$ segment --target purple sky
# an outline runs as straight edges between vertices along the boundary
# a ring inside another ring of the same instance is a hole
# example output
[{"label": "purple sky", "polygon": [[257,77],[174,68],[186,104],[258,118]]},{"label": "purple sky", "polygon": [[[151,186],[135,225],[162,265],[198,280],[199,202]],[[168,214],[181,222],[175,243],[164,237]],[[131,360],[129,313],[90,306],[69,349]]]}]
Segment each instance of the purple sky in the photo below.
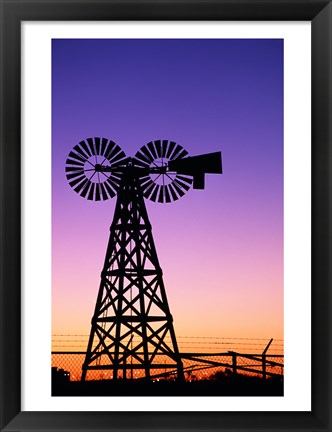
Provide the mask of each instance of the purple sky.
[{"label": "purple sky", "polygon": [[191,189],[183,198],[170,204],[146,202],[177,334],[188,336],[283,338],[283,40],[178,40],[82,40],[52,40],[52,188],[53,334],[88,334],[94,307],[116,199],[100,202],[89,202],[74,192],[67,183],[64,170],[68,152],[82,139],[95,136],[113,139],[129,157],[151,140],[163,139],[174,140],[193,155],[222,150],[224,175],[206,175],[205,191]]}]

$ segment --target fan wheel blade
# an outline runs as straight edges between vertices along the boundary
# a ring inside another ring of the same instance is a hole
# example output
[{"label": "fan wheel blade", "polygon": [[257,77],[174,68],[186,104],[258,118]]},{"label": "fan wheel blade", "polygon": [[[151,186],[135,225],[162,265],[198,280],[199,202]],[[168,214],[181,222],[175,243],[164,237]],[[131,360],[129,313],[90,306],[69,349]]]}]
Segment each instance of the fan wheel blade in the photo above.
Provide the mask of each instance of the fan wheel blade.
[{"label": "fan wheel blade", "polygon": [[116,156],[121,150],[119,146],[112,141],[110,141],[107,149],[105,153],[105,157],[108,161],[112,160],[112,158]]},{"label": "fan wheel blade", "polygon": [[101,155],[104,156],[106,148],[108,141],[106,138],[102,138],[101,151]]},{"label": "fan wheel blade", "polygon": [[136,155],[133,161],[135,165],[136,166],[140,167],[145,168],[149,166],[150,165],[145,162],[143,162],[136,158]]},{"label": "fan wheel blade", "polygon": [[161,157],[164,158],[166,157],[168,142],[168,140],[163,140],[162,142]]},{"label": "fan wheel blade", "polygon": [[66,167],[65,170],[66,172],[71,173],[76,171],[77,172],[82,171],[80,172],[84,172],[83,167]]},{"label": "fan wheel blade", "polygon": [[83,187],[83,188],[80,194],[82,197],[86,197],[87,194],[89,190],[91,182],[88,179],[87,181]]},{"label": "fan wheel blade", "polygon": [[190,184],[189,186],[187,183],[185,183],[176,177],[174,181],[175,184],[181,188],[185,189],[187,192],[190,188]]},{"label": "fan wheel blade", "polygon": [[120,180],[116,178],[113,176],[112,176],[106,181],[109,182],[112,186],[116,191],[119,188],[120,184]]},{"label": "fan wheel blade", "polygon": [[100,153],[100,149],[101,139],[99,137],[95,137],[94,140],[95,144],[96,154],[98,155],[102,154]]},{"label": "fan wheel blade", "polygon": [[119,186],[119,184],[113,180],[114,179],[110,177],[108,180],[107,179],[105,183],[104,183],[105,185],[108,184],[116,191],[118,190]]},{"label": "fan wheel blade", "polygon": [[160,140],[155,140],[157,141],[154,141],[155,146],[158,156],[158,158],[161,158],[162,157],[161,142]]},{"label": "fan wheel blade", "polygon": [[151,183],[147,185],[148,186],[144,189],[143,194],[146,198],[150,198],[149,197],[151,193],[154,189],[155,183],[151,181]]},{"label": "fan wheel blade", "polygon": [[84,140],[79,143],[88,156],[89,157],[93,155],[93,153],[91,153],[90,149],[87,145],[85,141]]},{"label": "fan wheel blade", "polygon": [[156,185],[156,187],[150,197],[151,200],[155,202],[157,201],[157,196],[159,195],[161,187],[160,185]]},{"label": "fan wheel blade", "polygon": [[181,151],[178,153],[176,155],[173,159],[173,160],[180,159],[186,156],[187,154],[188,156],[188,152],[185,149],[181,148]]},{"label": "fan wheel blade", "polygon": [[151,154],[146,146],[143,146],[140,150],[144,155],[148,161],[150,165],[154,158],[152,154]]},{"label": "fan wheel blade", "polygon": [[85,171],[81,170],[78,172],[67,174],[66,175],[67,179],[70,180],[75,178],[83,174],[83,172]]},{"label": "fan wheel blade", "polygon": [[121,159],[125,158],[126,155],[125,154],[121,149],[120,152],[111,159],[109,161],[111,164],[116,163],[116,162],[121,160]]},{"label": "fan wheel blade", "polygon": [[178,179],[186,183],[191,184],[192,184],[193,180],[191,177],[187,177],[183,175],[177,174],[176,177],[177,181]]},{"label": "fan wheel blade", "polygon": [[103,185],[107,191],[110,197],[111,198],[112,198],[116,195],[116,191],[113,190],[111,186],[108,182],[107,180]]},{"label": "fan wheel blade", "polygon": [[171,197],[169,191],[169,185],[166,185],[165,188],[165,199],[166,203],[170,203],[171,201]]},{"label": "fan wheel blade", "polygon": [[171,194],[173,200],[175,201],[179,199],[179,197],[178,197],[174,188],[171,183],[170,185],[169,183],[168,188]]},{"label": "fan wheel blade", "polygon": [[81,147],[79,145],[75,145],[77,146],[74,146],[73,150],[74,150],[81,155],[84,160],[86,161],[89,157],[89,155],[83,151]]},{"label": "fan wheel blade", "polygon": [[146,184],[147,183],[151,182],[152,181],[150,177],[151,176],[143,176],[145,177],[140,177],[139,180],[140,185],[143,189]]},{"label": "fan wheel blade", "polygon": [[141,153],[141,151],[138,151],[134,157],[138,159],[144,163],[145,163],[145,167],[150,165],[150,160],[145,157],[144,154]]},{"label": "fan wheel blade", "polygon": [[130,160],[130,158],[128,157],[125,158],[120,160],[116,162],[113,162],[112,160],[112,168],[116,168],[119,167],[119,168],[124,166],[127,165]]},{"label": "fan wheel blade", "polygon": [[92,138],[88,138],[87,141],[88,147],[90,148],[91,154],[92,155],[96,155],[95,149],[94,147],[94,143]]},{"label": "fan wheel blade", "polygon": [[165,190],[166,186],[162,185],[164,186],[160,186],[160,192],[158,198],[158,202],[162,203],[165,202]]},{"label": "fan wheel blade", "polygon": [[172,141],[170,141],[169,144],[167,151],[165,156],[169,159],[171,159],[171,156],[175,147],[176,147],[176,143]]},{"label": "fan wheel blade", "polygon": [[74,189],[75,192],[81,195],[83,190],[86,186],[87,185],[89,185],[89,182],[86,178],[85,180],[77,185]]},{"label": "fan wheel blade", "polygon": [[175,160],[180,152],[181,152],[183,148],[178,144],[177,143],[170,157],[171,160]]},{"label": "fan wheel blade", "polygon": [[95,201],[100,201],[101,199],[100,188],[100,184],[96,184],[95,197]]},{"label": "fan wheel blade", "polygon": [[149,199],[155,202],[156,200],[157,195],[158,191],[158,185],[154,184],[153,185],[150,191],[150,188],[149,190]]},{"label": "fan wheel blade", "polygon": [[175,189],[179,196],[182,197],[185,193],[180,186],[177,185],[176,182],[173,182],[172,185]]},{"label": "fan wheel blade", "polygon": [[158,157],[157,153],[152,141],[147,144],[147,147],[149,150],[154,159],[157,159]]},{"label": "fan wheel blade", "polygon": [[105,188],[106,190],[104,183],[101,183],[100,186],[102,197],[104,201],[108,199],[109,198],[107,194]]},{"label": "fan wheel blade", "polygon": [[145,190],[152,185],[154,185],[155,184],[153,180],[150,177],[150,175],[145,182],[140,186],[144,189],[142,190]]},{"label": "fan wheel blade", "polygon": [[76,160],[80,161],[84,163],[86,162],[86,158],[82,158],[82,156],[78,155],[80,154],[74,153],[72,150],[69,154],[69,158],[70,157]]},{"label": "fan wheel blade", "polygon": [[82,167],[84,166],[84,163],[76,161],[71,159],[67,159],[66,164],[67,165],[74,165]]},{"label": "fan wheel blade", "polygon": [[120,185],[122,179],[122,175],[119,173],[112,173],[111,177],[110,178],[115,182],[119,185],[118,186]]},{"label": "fan wheel blade", "polygon": [[78,177],[74,180],[70,182],[69,183],[70,186],[73,187],[82,181],[86,179],[85,175],[80,175],[82,176]]},{"label": "fan wheel blade", "polygon": [[91,187],[89,192],[88,197],[87,199],[91,201],[94,200],[94,193],[96,184],[95,183],[91,183]]}]

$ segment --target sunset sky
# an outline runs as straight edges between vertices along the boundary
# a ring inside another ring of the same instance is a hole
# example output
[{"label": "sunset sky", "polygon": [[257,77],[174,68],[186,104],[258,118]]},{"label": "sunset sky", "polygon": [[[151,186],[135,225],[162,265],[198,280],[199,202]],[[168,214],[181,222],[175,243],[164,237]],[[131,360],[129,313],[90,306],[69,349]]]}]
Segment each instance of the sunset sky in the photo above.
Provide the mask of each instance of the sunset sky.
[{"label": "sunset sky", "polygon": [[230,39],[112,39],[78,40],[55,39],[52,43],[52,332],[56,335],[85,335],[89,334],[116,198],[103,202],[91,202],[79,196],[69,187],[65,174],[65,164],[68,154],[77,143],[88,137],[105,137],[116,142],[128,156],[134,156],[137,150],[151,140],[165,139],[177,142],[192,155],[221,151],[223,160],[223,175],[206,175],[205,190],[191,190],[178,201],[167,204],[146,202],[176,332],[178,336],[224,338],[283,339],[283,41],[279,39],[234,40]]}]

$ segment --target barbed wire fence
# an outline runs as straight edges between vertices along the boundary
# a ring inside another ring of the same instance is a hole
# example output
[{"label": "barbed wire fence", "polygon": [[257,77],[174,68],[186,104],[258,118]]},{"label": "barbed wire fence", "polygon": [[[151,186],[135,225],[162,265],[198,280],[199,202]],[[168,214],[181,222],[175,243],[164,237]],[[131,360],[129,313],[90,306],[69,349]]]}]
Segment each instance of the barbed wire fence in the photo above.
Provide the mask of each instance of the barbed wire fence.
[{"label": "barbed wire fence", "polygon": [[[264,378],[283,377],[284,369],[284,345],[282,339],[275,339],[271,340],[263,338],[232,337],[178,336],[177,340],[184,368],[186,380],[191,381],[208,379],[212,380],[222,376],[246,375]],[[89,335],[81,334],[54,334],[52,338],[52,367],[69,372],[71,381],[79,381],[81,377],[81,372]],[[101,380],[112,379],[112,370],[102,369],[102,364],[100,370],[92,370],[88,372],[87,380]],[[155,379],[174,379],[177,371],[169,370],[163,372],[156,370],[153,375]],[[138,369],[132,369],[128,378],[138,379],[143,377],[145,371]],[[167,356],[157,355],[156,362],[167,364]]]}]

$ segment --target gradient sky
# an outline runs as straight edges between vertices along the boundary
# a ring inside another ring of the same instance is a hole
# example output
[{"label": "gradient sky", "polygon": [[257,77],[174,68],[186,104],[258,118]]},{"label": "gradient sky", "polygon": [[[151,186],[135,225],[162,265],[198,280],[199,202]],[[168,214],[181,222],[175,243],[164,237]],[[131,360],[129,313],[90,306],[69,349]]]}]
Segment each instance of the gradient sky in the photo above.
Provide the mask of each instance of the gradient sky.
[{"label": "gradient sky", "polygon": [[193,155],[222,150],[224,175],[206,175],[205,190],[191,190],[178,201],[168,204],[146,202],[159,258],[164,274],[164,281],[177,335],[283,339],[283,40],[180,39],[114,40],[52,40],[52,334],[88,334],[99,287],[99,280],[107,245],[116,199],[100,202],[90,202],[76,194],[67,183],[64,170],[67,156],[73,146],[83,139],[96,136],[113,139],[129,157],[151,140],[163,139],[174,140]]}]

